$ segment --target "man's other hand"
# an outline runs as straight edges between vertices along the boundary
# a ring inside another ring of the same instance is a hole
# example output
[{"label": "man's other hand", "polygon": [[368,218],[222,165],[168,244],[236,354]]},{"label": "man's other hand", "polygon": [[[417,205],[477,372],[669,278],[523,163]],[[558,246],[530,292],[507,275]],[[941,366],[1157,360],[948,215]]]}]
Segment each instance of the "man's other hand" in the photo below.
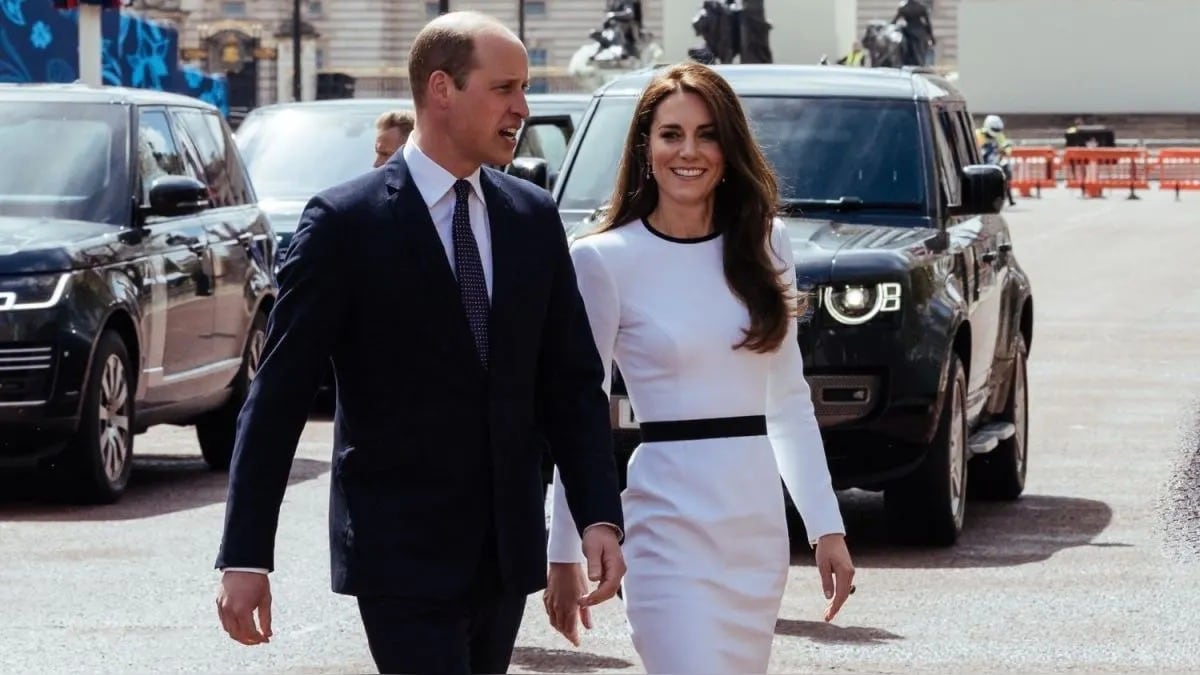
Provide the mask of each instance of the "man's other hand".
[{"label": "man's other hand", "polygon": [[[255,645],[268,642],[272,635],[271,626],[271,596],[268,575],[254,572],[226,571],[222,576],[216,602],[219,618],[222,626],[232,639],[246,645]],[[256,609],[258,613],[259,627],[255,625],[254,614]]]}]

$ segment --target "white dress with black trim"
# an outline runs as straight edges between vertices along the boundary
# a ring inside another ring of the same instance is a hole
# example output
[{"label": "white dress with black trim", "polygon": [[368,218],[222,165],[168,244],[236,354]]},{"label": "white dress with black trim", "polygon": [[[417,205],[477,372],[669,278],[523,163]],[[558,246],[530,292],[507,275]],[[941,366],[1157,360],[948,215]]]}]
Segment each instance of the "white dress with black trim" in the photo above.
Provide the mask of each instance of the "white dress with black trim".
[{"label": "white dress with black trim", "polygon": [[[624,599],[634,644],[648,672],[762,673],[767,670],[775,625],[785,587],[790,556],[781,474],[813,541],[825,534],[844,532],[840,509],[833,491],[797,341],[795,320],[779,350],[765,354],[734,348],[750,323],[747,308],[732,292],[724,277],[720,234],[697,239],[674,239],[639,221],[575,240],[571,250],[581,291],[599,351],[607,369],[614,359],[622,374],[634,413],[643,426],[643,440],[629,460],[627,486],[622,495],[626,527]],[[556,474],[549,549],[551,562],[582,562],[579,539]],[[772,257],[794,290],[795,278],[792,252],[784,224],[775,222],[771,238]]]}]

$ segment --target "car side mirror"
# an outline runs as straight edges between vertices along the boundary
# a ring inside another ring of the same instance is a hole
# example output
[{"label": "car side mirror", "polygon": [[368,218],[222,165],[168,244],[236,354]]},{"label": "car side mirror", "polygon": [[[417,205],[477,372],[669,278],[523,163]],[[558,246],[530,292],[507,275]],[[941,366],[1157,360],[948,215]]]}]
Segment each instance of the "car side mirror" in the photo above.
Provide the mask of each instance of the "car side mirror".
[{"label": "car side mirror", "polygon": [[533,157],[516,157],[507,168],[506,173],[513,176],[526,180],[545,190],[549,190],[548,167],[545,159]]},{"label": "car side mirror", "polygon": [[169,216],[187,215],[201,211],[211,206],[208,187],[191,176],[161,176],[153,182],[150,189],[148,215]]},{"label": "car side mirror", "polygon": [[971,165],[964,167],[961,181],[962,185],[962,205],[954,210],[956,215],[971,215],[999,213],[1003,207],[1006,191],[1006,177],[1002,167],[987,164],[985,165]]}]

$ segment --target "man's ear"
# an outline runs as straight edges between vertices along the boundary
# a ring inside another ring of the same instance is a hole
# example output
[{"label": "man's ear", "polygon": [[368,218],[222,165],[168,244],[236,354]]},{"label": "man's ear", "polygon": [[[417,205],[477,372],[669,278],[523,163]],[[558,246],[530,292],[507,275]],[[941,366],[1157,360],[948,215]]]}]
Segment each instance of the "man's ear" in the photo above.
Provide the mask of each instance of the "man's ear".
[{"label": "man's ear", "polygon": [[430,96],[431,101],[442,104],[448,101],[450,93],[449,89],[454,86],[452,79],[445,71],[438,70],[431,74],[428,83],[427,92]]}]

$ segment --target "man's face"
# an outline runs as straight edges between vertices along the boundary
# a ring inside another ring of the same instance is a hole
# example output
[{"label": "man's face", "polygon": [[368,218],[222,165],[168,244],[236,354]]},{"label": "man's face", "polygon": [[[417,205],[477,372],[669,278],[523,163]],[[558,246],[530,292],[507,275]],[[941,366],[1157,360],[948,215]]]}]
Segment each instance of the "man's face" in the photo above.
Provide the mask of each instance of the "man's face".
[{"label": "man's face", "polygon": [[451,135],[462,157],[475,163],[502,166],[511,162],[515,151],[517,133],[529,112],[525,96],[525,88],[528,82],[528,60],[524,47],[516,40],[500,34],[484,33],[475,38],[475,59],[478,66],[469,75],[465,86],[461,91],[451,87],[448,94]]},{"label": "man's face", "polygon": [[373,167],[378,168],[387,162],[390,158],[407,140],[407,135],[402,133],[400,129],[396,127],[392,127],[378,132],[375,141],[375,161]]}]

